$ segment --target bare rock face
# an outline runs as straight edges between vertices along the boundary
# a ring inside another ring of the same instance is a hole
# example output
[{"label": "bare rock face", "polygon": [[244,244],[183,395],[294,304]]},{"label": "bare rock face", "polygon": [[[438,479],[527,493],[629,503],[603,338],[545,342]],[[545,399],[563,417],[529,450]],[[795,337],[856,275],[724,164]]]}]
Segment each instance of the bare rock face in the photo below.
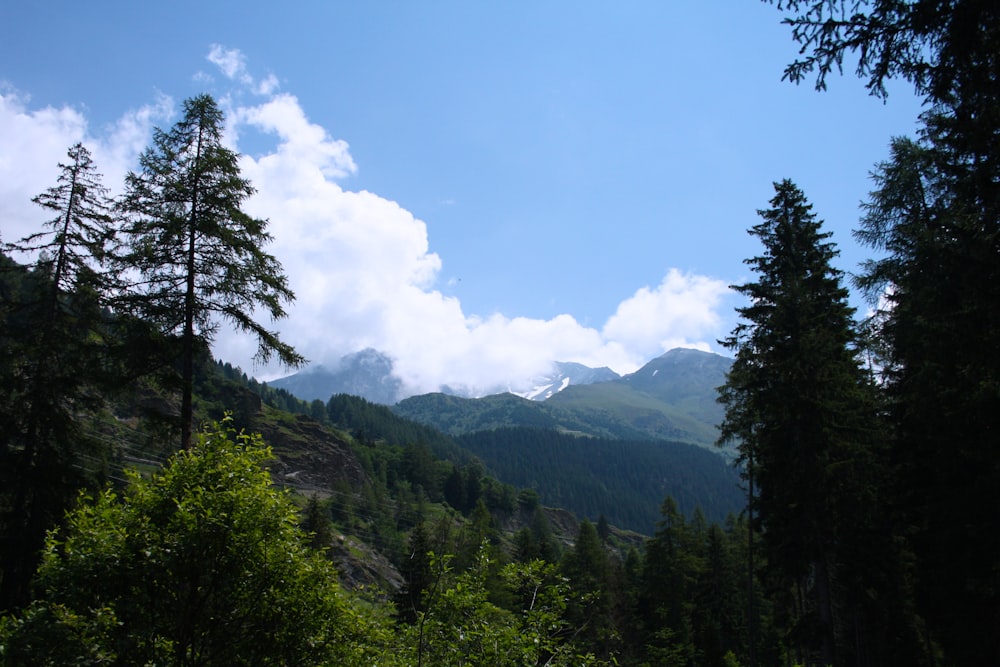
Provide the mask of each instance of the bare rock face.
[{"label": "bare rock face", "polygon": [[277,483],[292,486],[304,492],[324,492],[344,483],[357,490],[363,486],[367,478],[361,464],[347,442],[334,432],[323,427],[315,421],[303,415],[297,415],[291,418],[260,424],[258,429],[266,443],[270,445],[277,459],[271,466],[271,471]]},{"label": "bare rock face", "polygon": [[340,582],[344,589],[354,591],[364,591],[378,599],[388,600],[401,589],[404,583],[403,577],[393,564],[382,554],[363,542],[348,536],[337,534],[333,538],[327,554],[335,564]]}]

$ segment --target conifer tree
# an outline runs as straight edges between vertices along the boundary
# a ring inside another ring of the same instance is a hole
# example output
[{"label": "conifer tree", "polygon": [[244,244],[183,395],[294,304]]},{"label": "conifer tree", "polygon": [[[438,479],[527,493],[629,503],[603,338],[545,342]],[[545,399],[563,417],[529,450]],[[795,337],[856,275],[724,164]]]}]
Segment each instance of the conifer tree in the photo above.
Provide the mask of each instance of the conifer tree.
[{"label": "conifer tree", "polygon": [[873,395],[855,355],[853,314],[839,273],[831,263],[837,252],[801,191],[788,179],[776,184],[770,209],[759,211],[762,221],[749,231],[763,243],[764,254],[746,261],[757,275],[757,280],[735,288],[750,301],[738,311],[743,320],[723,343],[737,354],[719,398],[727,410],[720,439],[738,443],[746,475],[753,476],[758,494],[750,500],[757,524],[762,531],[768,571],[781,588],[808,591],[806,602],[795,609],[792,636],[800,658],[840,665],[852,649],[840,631],[856,619],[843,617],[851,607],[838,597],[844,583],[843,544],[871,531],[859,507],[875,502],[874,487],[878,480],[871,479],[876,413]]},{"label": "conifer tree", "polygon": [[0,367],[0,587],[0,609],[25,603],[27,588],[46,531],[59,521],[80,488],[101,471],[102,449],[84,426],[85,418],[100,406],[101,379],[108,371],[100,345],[106,327],[101,309],[109,288],[108,272],[102,266],[112,234],[111,203],[88,150],[79,142],[68,150],[69,162],[61,165],[57,184],[32,200],[55,215],[41,230],[4,247],[9,252],[38,254],[30,271],[5,262],[5,282],[12,289],[4,295],[5,306],[2,321],[4,359]]},{"label": "conifer tree", "polygon": [[562,572],[578,596],[570,601],[567,607],[567,616],[576,625],[582,628],[581,638],[599,657],[606,657],[614,651],[610,590],[612,566],[595,527],[589,520],[583,519],[579,525],[573,548],[565,553],[562,562]]},{"label": "conifer tree", "polygon": [[700,566],[690,538],[689,528],[674,499],[668,495],[661,504],[661,517],[654,537],[646,543],[646,557],[642,580],[643,590],[640,596],[640,608],[645,624],[645,654],[655,664],[690,664],[696,661],[697,650],[694,641],[691,615],[695,580]]},{"label": "conifer tree", "polygon": [[893,498],[912,534],[908,542],[916,561],[918,609],[949,659],[959,664],[1000,664],[1000,559],[991,542],[996,525],[995,509],[1000,503],[1000,452],[995,434],[1000,430],[1000,357],[996,344],[1000,331],[1000,262],[1000,5],[992,0],[916,0],[909,2],[838,0],[794,0],[776,2],[801,49],[799,59],[786,69],[786,77],[796,82],[815,72],[817,88],[825,88],[827,74],[841,67],[846,57],[856,56],[856,71],[876,96],[887,97],[886,81],[895,77],[907,80],[925,101],[919,140],[895,139],[890,159],[875,169],[876,188],[865,207],[859,238],[883,256],[868,264],[859,282],[875,300],[883,299],[878,341],[886,351],[886,386],[893,433]]},{"label": "conifer tree", "polygon": [[986,155],[977,168],[994,161],[992,195],[988,196],[964,168],[972,165],[948,142],[928,131],[922,140],[894,139],[891,156],[873,174],[877,188],[869,198],[858,237],[886,254],[880,260],[868,262],[858,282],[879,305],[878,331],[888,351],[884,376],[892,429],[893,495],[902,520],[910,529],[909,543],[916,558],[916,587],[918,608],[949,657],[961,664],[986,664],[1000,660],[1000,638],[977,630],[982,622],[1000,629],[1000,561],[992,544],[1000,495],[1000,456],[996,436],[1000,429],[1000,357],[995,346],[1000,334],[1000,265],[1000,160]]},{"label": "conifer tree", "polygon": [[222,144],[223,114],[211,96],[201,95],[184,101],[184,115],[169,132],[154,130],[153,143],[140,157],[140,171],[127,174],[123,209],[127,217],[127,244],[120,258],[124,266],[138,271],[139,278],[126,304],[141,316],[157,322],[164,332],[180,335],[183,349],[181,356],[182,401],[181,416],[182,447],[190,446],[193,409],[192,398],[194,362],[199,342],[210,343],[221,319],[258,338],[257,360],[266,362],[274,355],[288,366],[298,366],[305,359],[253,317],[259,307],[274,320],[285,316],[284,305],[295,298],[277,260],[262,249],[270,240],[266,220],[255,218],[243,211],[243,205],[255,190],[240,174],[237,155]]},{"label": "conifer tree", "polygon": [[57,297],[60,292],[71,293],[83,289],[98,289],[106,285],[107,275],[98,271],[106,257],[113,234],[112,202],[98,172],[88,149],[79,142],[68,149],[69,164],[59,164],[60,172],[56,185],[35,197],[32,201],[56,215],[45,224],[45,229],[30,235],[9,246],[7,250],[28,253],[42,252],[38,267],[45,268],[51,277],[51,289],[48,307],[50,312],[58,308]]},{"label": "conifer tree", "polygon": [[425,522],[419,519],[410,534],[406,558],[401,569],[405,581],[395,597],[397,616],[400,620],[411,624],[416,622],[419,614],[425,610],[425,595],[432,585],[435,574],[432,568],[432,544]]}]

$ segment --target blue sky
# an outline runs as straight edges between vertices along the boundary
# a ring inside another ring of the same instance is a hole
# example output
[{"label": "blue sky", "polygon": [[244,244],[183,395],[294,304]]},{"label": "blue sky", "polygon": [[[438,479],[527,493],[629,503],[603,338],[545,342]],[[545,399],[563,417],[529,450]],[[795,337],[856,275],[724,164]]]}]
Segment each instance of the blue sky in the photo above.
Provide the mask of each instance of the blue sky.
[{"label": "blue sky", "polygon": [[[57,165],[72,142],[84,139],[113,191],[148,140],[151,126],[169,127],[183,98],[207,91],[222,101],[232,125],[228,140],[244,155],[244,171],[259,189],[250,211],[270,219],[275,242],[269,249],[282,261],[299,298],[279,327],[287,340],[318,364],[370,345],[390,353],[411,390],[430,391],[442,383],[483,388],[524,386],[552,360],[578,361],[628,372],[673,346],[686,345],[722,352],[716,342],[732,328],[737,300],[725,287],[749,278],[743,260],[760,250],[746,231],[773,194],[772,182],[789,177],[802,188],[842,251],[841,268],[850,272],[869,254],[850,239],[874,163],[885,158],[890,137],[913,132],[920,107],[904,84],[891,88],[888,105],[869,97],[851,73],[832,79],[826,93],[780,81],[782,69],[798,52],[773,6],[751,0],[612,2],[549,1],[534,2],[7,2],[0,6],[0,231],[5,241],[32,232],[46,216],[29,199],[54,183]],[[279,368],[253,368],[251,343],[223,331],[215,353],[265,378],[283,374]]]}]

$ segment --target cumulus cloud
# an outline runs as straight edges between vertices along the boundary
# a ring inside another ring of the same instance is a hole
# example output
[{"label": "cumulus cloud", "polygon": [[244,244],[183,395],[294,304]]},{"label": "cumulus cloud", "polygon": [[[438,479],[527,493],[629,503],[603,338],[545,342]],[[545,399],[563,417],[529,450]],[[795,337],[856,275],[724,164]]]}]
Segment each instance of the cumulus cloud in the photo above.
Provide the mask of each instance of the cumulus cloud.
[{"label": "cumulus cloud", "polygon": [[31,198],[54,184],[58,171],[57,163],[65,160],[67,149],[74,143],[83,139],[87,128],[86,118],[76,109],[47,107],[33,110],[28,108],[29,99],[17,90],[0,90],[0,218],[3,222],[4,241],[13,241],[37,230],[37,225],[47,218],[43,210],[31,203]]},{"label": "cumulus cloud", "polygon": [[173,101],[163,94],[149,104],[126,112],[114,123],[93,134],[84,113],[71,107],[54,107],[30,108],[30,97],[16,90],[0,88],[0,218],[3,222],[4,241],[13,241],[36,231],[50,214],[30,201],[34,196],[55,185],[59,172],[58,164],[66,162],[68,148],[80,141],[91,151],[97,170],[103,175],[104,184],[114,193],[119,190],[126,171],[135,168],[137,157],[148,143],[152,125],[168,118],[172,114]]},{"label": "cumulus cloud", "polygon": [[601,331],[606,339],[618,341],[626,348],[644,356],[653,356],[676,347],[694,347],[709,351],[710,345],[701,339],[718,331],[722,323],[719,312],[723,299],[732,292],[725,282],[700,275],[684,273],[673,267],[656,288],[643,287],[620,304]]},{"label": "cumulus cloud", "polygon": [[[207,57],[230,82],[262,95],[252,104],[240,104],[238,94],[227,97],[228,140],[239,151],[240,133],[251,130],[273,142],[241,158],[241,169],[258,191],[247,203],[248,213],[269,219],[274,242],[266,249],[280,260],[297,297],[288,318],[274,324],[284,338],[313,362],[332,364],[345,354],[370,347],[388,354],[409,393],[434,391],[445,385],[480,393],[500,388],[525,389],[555,361],[572,361],[628,373],[672,346],[690,346],[708,349],[720,326],[719,310],[728,290],[723,282],[671,268],[658,286],[643,287],[625,299],[601,329],[585,326],[568,313],[545,320],[498,313],[485,317],[467,316],[458,300],[435,289],[443,261],[431,248],[427,224],[394,202],[371,192],[349,190],[343,183],[358,170],[347,143],[310,120],[296,97],[253,78],[240,51],[213,45]],[[71,108],[29,110],[26,98],[6,93],[0,97],[0,208],[6,222],[18,219],[28,234],[40,218],[26,214],[32,196],[55,182],[56,164],[75,140],[88,139],[100,148],[98,166],[118,183],[148,141],[151,126],[165,121],[174,104],[166,96],[124,116],[97,137],[90,136],[85,115]],[[215,354],[266,380],[285,373],[278,367],[254,368],[255,342],[223,329],[215,343]]]}]

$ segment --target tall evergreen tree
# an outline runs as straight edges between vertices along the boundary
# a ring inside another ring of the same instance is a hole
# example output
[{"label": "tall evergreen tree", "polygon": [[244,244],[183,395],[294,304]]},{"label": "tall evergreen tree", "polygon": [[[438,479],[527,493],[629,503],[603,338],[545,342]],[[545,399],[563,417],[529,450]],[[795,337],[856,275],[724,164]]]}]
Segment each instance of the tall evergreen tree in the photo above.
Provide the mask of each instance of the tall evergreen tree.
[{"label": "tall evergreen tree", "polygon": [[396,609],[398,618],[408,623],[415,623],[420,613],[425,611],[425,594],[431,586],[435,575],[432,569],[432,543],[425,523],[421,518],[410,532],[408,553],[401,569],[405,581],[395,597]]},{"label": "tall evergreen tree", "polygon": [[69,162],[61,165],[57,184],[32,200],[55,215],[41,230],[5,247],[6,251],[38,255],[30,271],[6,262],[2,342],[4,359],[0,364],[0,540],[0,610],[26,602],[27,584],[34,570],[46,531],[61,519],[79,490],[102,469],[100,447],[85,426],[86,417],[101,405],[100,380],[107,370],[100,347],[105,325],[101,309],[108,287],[107,272],[101,267],[112,235],[111,203],[88,150],[78,142],[68,150]]},{"label": "tall evergreen tree", "polygon": [[69,163],[59,163],[60,173],[56,185],[35,197],[32,201],[53,213],[54,217],[46,223],[43,230],[30,235],[9,246],[7,250],[28,253],[42,252],[38,267],[45,268],[51,277],[48,310],[55,316],[59,293],[71,293],[83,289],[89,290],[102,287],[109,276],[99,270],[106,257],[113,234],[112,202],[98,172],[88,149],[79,142],[68,149]]},{"label": "tall evergreen tree", "polygon": [[644,652],[653,664],[694,664],[697,660],[697,648],[694,642],[692,623],[692,609],[694,602],[694,584],[700,566],[688,526],[674,499],[669,496],[662,502],[661,515],[654,537],[646,543],[646,557],[642,579],[643,589],[639,601],[641,616],[646,623]]},{"label": "tall evergreen tree", "polygon": [[258,338],[258,360],[267,361],[273,355],[291,367],[305,361],[295,350],[253,317],[259,307],[275,320],[285,315],[283,304],[295,299],[277,260],[262,249],[272,239],[266,230],[267,221],[250,216],[241,207],[254,191],[249,181],[241,177],[237,155],[222,144],[223,114],[211,96],[201,95],[184,101],[184,117],[168,132],[154,130],[153,143],[140,157],[141,172],[127,174],[123,209],[127,217],[127,245],[121,259],[125,266],[138,270],[139,280],[128,303],[141,315],[158,323],[166,333],[180,333],[183,347],[181,362],[182,395],[181,424],[183,448],[190,446],[193,409],[192,396],[194,363],[198,342],[209,343],[221,319]]},{"label": "tall evergreen tree", "polygon": [[[887,254],[867,264],[859,282],[880,305],[878,330],[888,350],[884,373],[893,429],[894,493],[905,523],[911,528],[910,544],[915,553],[919,610],[950,658],[961,664],[989,664],[1000,660],[1000,560],[991,544],[996,525],[995,509],[1000,503],[1000,450],[997,445],[1000,422],[1000,356],[995,346],[1000,334],[1000,186],[994,185],[991,204],[966,169],[973,165],[950,142],[929,130],[921,141],[898,139],[893,142],[891,158],[873,174],[877,188],[871,195],[858,237]],[[982,156],[995,164],[991,178],[1000,184],[1000,161],[994,156]],[[982,632],[984,624],[996,631]]]},{"label": "tall evergreen tree", "polygon": [[1000,357],[996,344],[1000,329],[1000,262],[1000,5],[991,0],[916,0],[909,2],[838,0],[779,0],[803,55],[785,71],[794,82],[815,71],[818,87],[824,87],[826,76],[850,54],[857,54],[857,71],[875,95],[886,96],[885,80],[902,76],[926,102],[919,141],[896,139],[890,159],[878,167],[859,237],[885,256],[869,264],[860,282],[875,297],[885,297],[880,332],[887,353],[886,378],[893,432],[895,495],[913,534],[909,542],[916,557],[919,608],[950,659],[958,664],[1000,664],[1000,560],[990,541],[996,526],[995,509],[1000,503],[1000,451],[995,440],[1000,426]]},{"label": "tall evergreen tree", "polygon": [[750,500],[757,524],[762,531],[768,571],[779,590],[797,589],[807,593],[796,606],[790,638],[802,658],[826,664],[850,664],[859,649],[848,641],[847,630],[865,629],[852,610],[859,603],[846,587],[845,545],[873,532],[862,509],[877,502],[874,460],[876,410],[873,393],[856,357],[853,315],[840,274],[831,263],[837,252],[801,191],[788,179],[776,184],[770,209],[759,211],[762,221],[749,231],[763,242],[764,254],[746,261],[758,276],[757,281],[735,287],[750,303],[737,310],[743,320],[723,343],[737,354],[719,398],[726,408],[720,441],[737,441],[747,475],[754,478],[758,494]]},{"label": "tall evergreen tree", "polygon": [[594,525],[586,518],[580,522],[573,548],[565,553],[562,562],[562,572],[578,596],[570,600],[567,606],[567,615],[573,624],[581,628],[581,638],[599,657],[607,657],[614,651],[613,630],[611,612],[610,587],[611,563]]}]

